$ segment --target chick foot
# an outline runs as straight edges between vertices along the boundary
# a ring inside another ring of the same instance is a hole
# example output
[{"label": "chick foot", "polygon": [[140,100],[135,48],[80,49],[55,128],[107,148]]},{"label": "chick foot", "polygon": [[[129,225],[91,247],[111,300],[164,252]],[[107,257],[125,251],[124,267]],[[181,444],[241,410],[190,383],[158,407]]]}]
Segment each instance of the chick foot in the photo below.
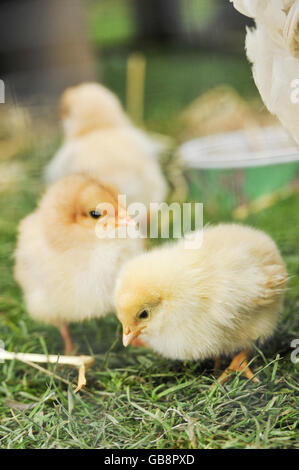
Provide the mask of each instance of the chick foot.
[{"label": "chick foot", "polygon": [[229,366],[220,376],[217,380],[213,385],[214,386],[218,384],[224,384],[229,378],[234,371],[242,373],[246,377],[256,383],[259,382],[258,378],[254,377],[254,375],[250,369],[248,365],[248,351],[242,351],[234,357]]},{"label": "chick foot", "polygon": [[69,329],[67,325],[63,325],[59,330],[63,340],[64,341],[65,351],[64,350],[65,355],[72,355],[75,349],[75,346],[73,342],[72,341],[70,334]]}]

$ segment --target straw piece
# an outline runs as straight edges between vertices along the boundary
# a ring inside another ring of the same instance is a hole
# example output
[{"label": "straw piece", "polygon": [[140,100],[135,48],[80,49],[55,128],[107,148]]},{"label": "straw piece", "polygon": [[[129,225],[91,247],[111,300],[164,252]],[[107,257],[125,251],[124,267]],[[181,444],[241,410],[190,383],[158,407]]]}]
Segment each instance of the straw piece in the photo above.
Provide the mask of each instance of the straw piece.
[{"label": "straw piece", "polygon": [[86,384],[85,370],[85,366],[84,363],[80,366],[78,376],[78,384],[74,392],[76,393],[82,389]]},{"label": "straw piece", "polygon": [[93,357],[81,355],[82,356],[70,356],[48,355],[41,354],[21,353],[17,353],[5,351],[0,349],[0,360],[11,360],[16,359],[28,364],[29,365],[35,366],[34,363],[49,363],[69,365],[77,367],[79,369],[78,378],[78,383],[75,392],[77,392],[82,389],[82,387],[86,385],[86,380],[85,373],[87,368],[93,364],[95,359]]},{"label": "straw piece", "polygon": [[145,80],[146,60],[143,54],[139,53],[134,53],[129,56],[127,67],[127,110],[129,114],[133,121],[141,125],[143,123],[144,111],[144,94]]}]

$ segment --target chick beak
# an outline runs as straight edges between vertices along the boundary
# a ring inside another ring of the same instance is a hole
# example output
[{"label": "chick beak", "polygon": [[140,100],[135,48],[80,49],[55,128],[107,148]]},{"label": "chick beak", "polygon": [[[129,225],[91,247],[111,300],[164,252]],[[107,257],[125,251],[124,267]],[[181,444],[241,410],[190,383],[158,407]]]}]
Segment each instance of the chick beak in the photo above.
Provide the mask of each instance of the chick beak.
[{"label": "chick beak", "polygon": [[144,326],[142,327],[136,328],[131,330],[129,327],[123,327],[123,345],[126,347],[138,336],[145,327]]}]

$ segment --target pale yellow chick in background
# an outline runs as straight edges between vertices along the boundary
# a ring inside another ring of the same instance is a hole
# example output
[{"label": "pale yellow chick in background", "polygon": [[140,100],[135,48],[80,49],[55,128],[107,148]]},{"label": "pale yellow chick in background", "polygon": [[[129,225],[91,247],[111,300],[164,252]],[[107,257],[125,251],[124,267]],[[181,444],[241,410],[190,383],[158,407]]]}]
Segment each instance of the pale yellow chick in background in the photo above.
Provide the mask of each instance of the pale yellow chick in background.
[{"label": "pale yellow chick in background", "polygon": [[[123,262],[142,250],[144,244],[140,239],[100,238],[96,235],[95,228],[103,225],[109,233],[117,227],[129,225],[132,221],[123,209],[118,210],[117,195],[111,188],[102,185],[97,181],[82,175],[69,175],[50,187],[42,199],[37,209],[20,223],[17,247],[15,254],[15,277],[23,290],[28,311],[34,319],[53,325],[60,329],[65,345],[65,354],[70,354],[74,348],[66,325],[70,323],[101,316],[114,310],[113,295],[116,277]],[[103,202],[110,204],[106,212],[98,209]]]},{"label": "pale yellow chick in background", "polygon": [[[200,360],[238,354],[231,363],[229,370],[243,370],[247,377],[252,378],[253,374],[247,366],[247,357],[255,342],[262,342],[271,336],[275,329],[282,306],[283,296],[288,276],[281,256],[275,244],[269,236],[259,230],[235,224],[223,224],[216,226],[209,226],[204,229],[202,246],[197,249],[187,249],[184,238],[178,242],[165,245],[150,252],[138,256],[124,265],[117,283],[115,301],[118,317],[123,326],[123,342],[126,347],[137,335],[156,352],[167,358],[182,360]],[[227,370],[219,379],[223,383],[228,375]]]},{"label": "pale yellow chick in background", "polygon": [[65,132],[65,142],[56,154],[46,169],[45,174],[47,182],[53,182],[69,173],[83,172],[97,179],[115,187],[119,193],[127,195],[127,203],[140,202],[148,206],[150,202],[160,202],[165,199],[167,191],[167,185],[159,165],[157,158],[162,149],[162,145],[134,126],[124,111],[117,97],[103,86],[95,83],[86,83],[66,90],[61,99],[61,115]]}]

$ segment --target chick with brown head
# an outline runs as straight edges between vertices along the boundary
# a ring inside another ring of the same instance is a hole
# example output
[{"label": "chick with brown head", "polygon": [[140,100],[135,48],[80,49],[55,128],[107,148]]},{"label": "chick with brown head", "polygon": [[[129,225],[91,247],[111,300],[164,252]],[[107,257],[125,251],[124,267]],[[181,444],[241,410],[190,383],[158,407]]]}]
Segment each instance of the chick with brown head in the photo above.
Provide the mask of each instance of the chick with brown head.
[{"label": "chick with brown head", "polygon": [[127,213],[126,209],[118,205],[117,195],[113,189],[84,175],[68,175],[49,188],[43,197],[37,209],[20,223],[17,247],[15,255],[15,277],[23,290],[28,312],[37,320],[59,327],[64,340],[66,353],[70,353],[73,348],[67,327],[69,323],[102,316],[114,310],[113,291],[117,274],[123,262],[141,251],[143,247],[142,239],[118,238],[117,230],[134,223]]}]

